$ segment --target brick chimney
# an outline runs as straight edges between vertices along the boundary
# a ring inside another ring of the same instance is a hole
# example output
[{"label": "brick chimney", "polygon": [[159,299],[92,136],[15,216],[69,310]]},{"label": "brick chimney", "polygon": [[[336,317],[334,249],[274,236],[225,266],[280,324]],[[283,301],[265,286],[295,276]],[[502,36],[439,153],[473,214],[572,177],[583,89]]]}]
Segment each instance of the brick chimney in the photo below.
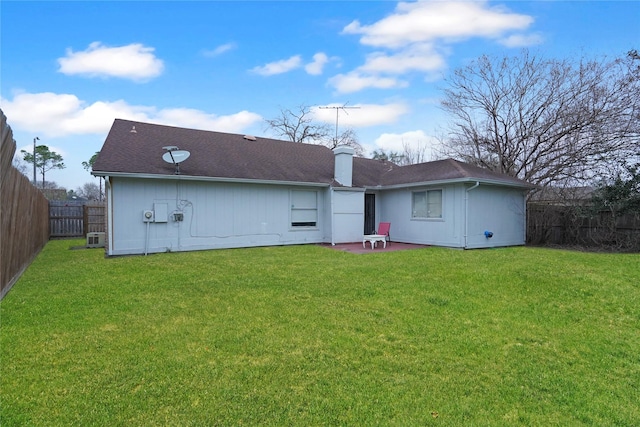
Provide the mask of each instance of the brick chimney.
[{"label": "brick chimney", "polygon": [[345,145],[336,147],[333,151],[335,156],[334,179],[344,186],[348,187],[352,187],[353,157],[355,152],[353,148]]}]

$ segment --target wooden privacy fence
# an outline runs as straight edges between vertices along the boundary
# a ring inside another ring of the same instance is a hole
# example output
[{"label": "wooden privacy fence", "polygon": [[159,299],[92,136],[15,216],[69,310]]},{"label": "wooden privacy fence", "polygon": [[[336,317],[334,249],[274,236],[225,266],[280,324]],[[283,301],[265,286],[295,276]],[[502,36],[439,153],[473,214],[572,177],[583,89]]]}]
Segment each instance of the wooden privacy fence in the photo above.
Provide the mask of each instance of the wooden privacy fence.
[{"label": "wooden privacy fence", "polygon": [[12,166],[12,162],[16,147],[11,128],[7,125],[6,118],[0,109],[0,298],[4,297],[26,268],[48,241],[49,235],[48,212],[48,202],[42,193],[30,183],[29,179]]},{"label": "wooden privacy fence", "polygon": [[106,224],[106,207],[104,202],[93,204],[88,204],[84,205],[83,214],[83,219],[85,226],[85,233],[96,232],[105,232]]},{"label": "wooden privacy fence", "polygon": [[640,213],[615,216],[610,212],[606,211],[594,212],[587,206],[573,205],[552,205],[529,203],[527,211],[527,242],[533,244],[571,245],[607,248],[622,251],[640,251]]},{"label": "wooden privacy fence", "polygon": [[93,202],[89,204],[82,204],[81,202],[65,201],[50,201],[49,206],[49,223],[50,235],[52,238],[71,237],[83,237],[90,232],[105,232],[105,215],[106,209],[104,203],[98,202]]}]

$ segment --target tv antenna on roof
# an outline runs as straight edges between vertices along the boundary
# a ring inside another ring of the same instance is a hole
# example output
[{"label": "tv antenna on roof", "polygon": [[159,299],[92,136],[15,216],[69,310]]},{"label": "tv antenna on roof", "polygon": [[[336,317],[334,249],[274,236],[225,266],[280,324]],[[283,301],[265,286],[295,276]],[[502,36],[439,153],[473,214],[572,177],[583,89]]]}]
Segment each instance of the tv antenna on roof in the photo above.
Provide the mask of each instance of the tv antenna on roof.
[{"label": "tv antenna on roof", "polygon": [[180,168],[179,163],[183,162],[190,156],[190,152],[185,150],[181,150],[176,146],[166,146],[162,148],[167,151],[162,155],[162,159],[167,163],[174,164],[176,168],[175,172],[176,176],[180,174]]},{"label": "tv antenna on roof", "polygon": [[336,111],[336,115],[335,136],[335,145],[339,144],[338,143],[338,124],[339,114],[340,110],[343,110],[345,114],[349,115],[348,114],[346,110],[349,109],[358,109],[361,107],[353,106],[347,106],[347,102],[342,106],[321,106],[318,108],[323,109],[335,109]]}]

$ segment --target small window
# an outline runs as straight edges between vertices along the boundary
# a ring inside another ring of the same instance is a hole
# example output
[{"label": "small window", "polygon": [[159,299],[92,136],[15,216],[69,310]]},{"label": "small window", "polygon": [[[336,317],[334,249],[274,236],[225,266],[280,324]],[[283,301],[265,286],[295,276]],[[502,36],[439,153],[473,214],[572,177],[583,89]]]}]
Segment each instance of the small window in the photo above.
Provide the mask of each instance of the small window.
[{"label": "small window", "polygon": [[317,191],[309,191],[293,190],[291,193],[291,227],[317,227]]},{"label": "small window", "polygon": [[426,219],[442,218],[442,190],[428,190],[426,191],[412,192],[412,218],[428,218]]}]

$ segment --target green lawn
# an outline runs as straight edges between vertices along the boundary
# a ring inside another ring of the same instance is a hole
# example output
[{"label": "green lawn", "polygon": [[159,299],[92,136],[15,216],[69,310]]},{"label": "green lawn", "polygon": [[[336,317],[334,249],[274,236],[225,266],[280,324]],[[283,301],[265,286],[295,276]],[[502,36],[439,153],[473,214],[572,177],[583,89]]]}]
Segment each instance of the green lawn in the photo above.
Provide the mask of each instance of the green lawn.
[{"label": "green lawn", "polygon": [[0,309],[0,426],[274,425],[521,426],[617,425],[628,426],[640,424],[640,254],[597,254],[522,247],[490,250],[463,251],[438,248],[358,255],[312,245],[163,254],[105,259],[103,250],[68,250],[83,241],[51,241],[2,302]]}]

